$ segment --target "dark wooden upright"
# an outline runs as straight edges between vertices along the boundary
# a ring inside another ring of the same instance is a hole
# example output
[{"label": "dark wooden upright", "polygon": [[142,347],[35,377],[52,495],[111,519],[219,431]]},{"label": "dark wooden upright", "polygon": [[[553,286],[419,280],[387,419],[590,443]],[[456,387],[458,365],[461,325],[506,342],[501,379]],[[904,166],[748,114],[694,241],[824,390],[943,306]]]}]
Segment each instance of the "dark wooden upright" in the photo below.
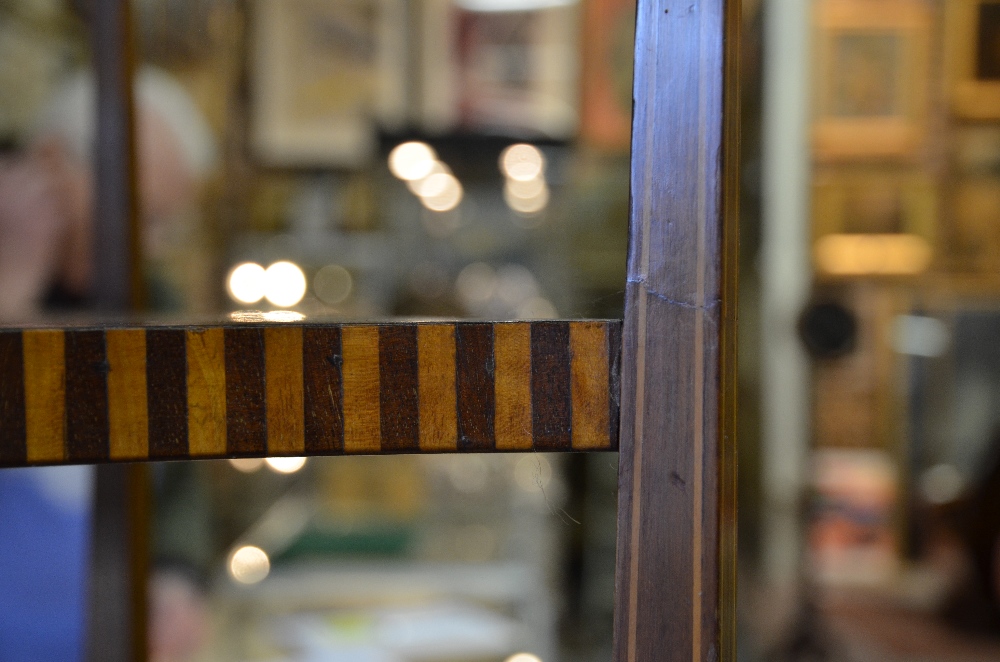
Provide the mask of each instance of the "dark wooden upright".
[{"label": "dark wooden upright", "polygon": [[[143,301],[137,183],[135,113],[132,93],[134,72],[133,36],[129,0],[96,0],[88,5],[96,85],[95,187],[93,264],[94,270],[93,296],[96,308],[105,313],[120,313],[141,308]],[[146,588],[148,553],[148,467],[100,464],[95,469],[87,658],[92,662],[140,662],[146,659]],[[90,415],[94,393],[106,399],[105,374],[97,370],[81,371],[82,378],[67,380],[66,446],[87,447],[90,452],[76,461],[100,462],[107,459],[108,418]],[[105,341],[102,333],[80,332],[72,334],[66,353],[67,360],[76,357],[94,366],[105,363],[92,357],[105,355]]]},{"label": "dark wooden upright", "polygon": [[654,662],[735,660],[735,473],[734,442],[736,209],[738,140],[738,109],[736,57],[740,8],[737,0],[639,0],[636,29],[630,232],[623,339],[615,641],[615,662]]}]

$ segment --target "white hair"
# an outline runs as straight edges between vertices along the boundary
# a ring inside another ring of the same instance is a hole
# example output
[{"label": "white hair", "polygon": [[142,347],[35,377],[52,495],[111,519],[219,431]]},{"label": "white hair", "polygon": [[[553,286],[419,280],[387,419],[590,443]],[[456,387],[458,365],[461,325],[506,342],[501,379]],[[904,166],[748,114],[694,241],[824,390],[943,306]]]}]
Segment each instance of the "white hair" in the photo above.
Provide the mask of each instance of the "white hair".
[{"label": "white hair", "polygon": [[[136,103],[142,109],[154,112],[169,128],[177,141],[184,164],[193,177],[202,178],[207,175],[214,165],[217,157],[214,136],[203,115],[185,89],[163,70],[144,65],[137,74],[135,82]],[[72,156],[84,163],[90,163],[94,155],[96,102],[94,78],[91,72],[80,71],[63,83],[42,110],[31,133],[35,140],[53,136],[57,137]]]}]

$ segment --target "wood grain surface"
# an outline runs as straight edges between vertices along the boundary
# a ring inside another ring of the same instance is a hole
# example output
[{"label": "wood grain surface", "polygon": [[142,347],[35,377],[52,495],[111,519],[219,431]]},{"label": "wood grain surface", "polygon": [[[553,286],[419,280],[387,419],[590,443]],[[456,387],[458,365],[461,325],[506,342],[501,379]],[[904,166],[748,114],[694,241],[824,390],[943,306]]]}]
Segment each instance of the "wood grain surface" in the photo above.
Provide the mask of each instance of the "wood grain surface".
[{"label": "wood grain surface", "polygon": [[343,398],[341,331],[339,327],[304,327],[303,333],[304,417],[305,450],[306,454],[341,453],[344,447],[344,434],[343,413],[341,405]]},{"label": "wood grain surface", "polygon": [[231,455],[250,455],[265,454],[267,450],[266,388],[264,338],[264,328],[247,326],[224,329],[224,336],[226,384],[227,450]]},{"label": "wood grain surface", "polygon": [[110,458],[109,434],[109,418],[107,392],[107,376],[110,368],[106,357],[104,332],[96,330],[73,330],[65,333],[64,359],[65,369],[65,382],[66,452],[69,460],[79,462],[99,462]]},{"label": "wood grain surface", "polygon": [[459,449],[484,451],[492,448],[495,431],[495,389],[493,388],[495,372],[494,341],[494,329],[492,324],[466,324],[456,328],[456,381],[457,385]]},{"label": "wood grain surface", "polygon": [[140,459],[151,456],[149,445],[149,415],[151,408],[146,380],[147,362],[147,350],[146,333],[136,330],[111,330],[106,332],[106,348],[109,366],[108,380],[109,432],[109,450],[111,458],[119,460]]},{"label": "wood grain surface", "polygon": [[23,341],[20,333],[0,332],[0,463],[11,464],[22,464],[27,460],[25,400]]},{"label": "wood grain surface", "polygon": [[536,447],[542,450],[556,450],[571,446],[572,426],[571,368],[569,338],[569,325],[559,323],[541,322],[531,326],[531,376],[533,433]]},{"label": "wood grain surface", "polygon": [[421,325],[417,327],[418,353],[418,381],[420,450],[430,452],[443,452],[458,450],[455,329],[453,325]]},{"label": "wood grain surface", "polygon": [[303,351],[303,336],[301,327],[271,327],[265,329],[265,351],[267,438],[268,453],[300,455],[305,452],[305,430]]},{"label": "wood grain surface", "polygon": [[189,452],[192,457],[211,457],[225,454],[228,447],[226,432],[227,421],[226,408],[226,376],[224,330],[220,328],[186,330],[187,385]]},{"label": "wood grain surface", "polygon": [[406,451],[413,452],[419,450],[418,345],[416,327],[411,325],[384,326],[379,329],[380,427],[383,448],[389,451],[400,452]]},{"label": "wood grain surface", "polygon": [[22,335],[23,357],[23,375],[25,395],[26,463],[58,462],[65,459],[66,410],[64,333],[60,330],[25,331]]},{"label": "wood grain surface", "polygon": [[616,321],[401,323],[371,325],[237,324],[215,327],[149,327],[53,330],[0,330],[0,466],[129,460],[324,454],[555,450],[605,451],[617,449],[620,323]]},{"label": "wood grain surface", "polygon": [[531,328],[526,325],[498,325],[495,329],[494,339],[495,377],[495,408],[494,427],[497,447],[506,450],[526,450],[532,448],[533,439],[532,416],[525,416],[526,412],[532,413],[532,381]]},{"label": "wood grain surface", "polygon": [[342,361],[344,433],[344,452],[349,453],[378,453],[381,449],[380,385],[381,387],[379,329],[375,326],[357,326],[342,328]]},{"label": "wood grain surface", "polygon": [[701,3],[639,0],[637,12],[631,186],[630,235],[622,348],[621,431],[614,658],[615,662],[735,661],[735,497],[734,422],[736,229],[738,135],[737,58],[740,5],[734,0],[708,0]]},{"label": "wood grain surface", "polygon": [[148,415],[148,444],[150,458],[173,459],[185,457],[188,452],[187,374],[186,335],[184,329],[155,329],[146,332],[146,356],[145,367],[148,374],[155,377],[146,384]]},{"label": "wood grain surface", "polygon": [[602,405],[607,394],[610,375],[609,346],[606,330],[597,323],[579,323],[570,327],[570,369],[572,401],[572,419],[570,427],[572,434],[572,444],[574,448],[600,448],[607,444],[610,432],[610,416],[587,415],[587,412],[604,411],[610,413],[610,408],[604,409]]}]

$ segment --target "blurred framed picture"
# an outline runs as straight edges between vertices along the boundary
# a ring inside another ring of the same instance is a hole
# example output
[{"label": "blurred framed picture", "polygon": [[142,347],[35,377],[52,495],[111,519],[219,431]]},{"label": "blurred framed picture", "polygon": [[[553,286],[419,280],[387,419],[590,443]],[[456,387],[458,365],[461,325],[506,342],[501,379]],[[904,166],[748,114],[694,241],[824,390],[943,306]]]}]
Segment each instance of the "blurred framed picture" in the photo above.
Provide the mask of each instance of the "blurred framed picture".
[{"label": "blurred framed picture", "polygon": [[946,12],[946,65],[951,95],[951,106],[955,115],[971,119],[1000,119],[1000,0],[949,0]]},{"label": "blurred framed picture", "polygon": [[251,142],[255,155],[268,165],[291,167],[358,167],[370,160],[376,148],[378,124],[397,125],[405,117],[407,44],[405,0],[254,0],[250,69],[251,90],[250,121]]},{"label": "blurred framed picture", "polygon": [[930,241],[934,238],[938,205],[937,187],[927,173],[884,168],[862,167],[858,168],[819,169],[814,177],[812,198],[813,212],[813,237],[836,233],[861,234],[891,234],[904,233],[920,235]]},{"label": "blurred framed picture", "polygon": [[578,124],[578,38],[577,5],[571,4],[527,10],[505,11],[506,5],[489,0],[424,0],[421,29],[420,108],[421,125],[431,132],[461,131],[526,138],[566,139],[575,134]]},{"label": "blurred framed picture", "polygon": [[1000,176],[1000,127],[995,124],[981,124],[977,123],[956,127],[950,139],[951,162],[955,172],[961,176],[975,175],[980,176]]},{"label": "blurred framed picture", "polygon": [[816,43],[816,88],[814,96],[813,141],[815,154],[819,160],[908,157],[913,155],[922,144],[925,133],[929,68],[927,56],[932,15],[922,0],[887,0],[879,2],[860,0],[821,0],[815,9]]},{"label": "blurred framed picture", "polygon": [[933,180],[924,172],[874,167],[819,169],[813,179],[812,204],[813,259],[817,277],[884,276],[898,277],[919,275],[930,267],[935,253],[938,207],[938,189]]},{"label": "blurred framed picture", "polygon": [[949,271],[994,275],[1000,267],[1000,224],[996,223],[1000,215],[1000,180],[994,176],[960,178],[953,186],[950,209],[952,216],[945,239]]}]

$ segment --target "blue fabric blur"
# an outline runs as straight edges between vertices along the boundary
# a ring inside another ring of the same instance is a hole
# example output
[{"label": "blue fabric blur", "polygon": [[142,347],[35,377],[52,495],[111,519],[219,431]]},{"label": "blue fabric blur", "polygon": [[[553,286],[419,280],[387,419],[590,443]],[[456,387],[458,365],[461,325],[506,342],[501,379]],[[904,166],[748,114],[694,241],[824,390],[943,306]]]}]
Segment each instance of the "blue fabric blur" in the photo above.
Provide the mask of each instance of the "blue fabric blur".
[{"label": "blue fabric blur", "polygon": [[92,469],[88,467],[50,467],[42,468],[0,470],[0,662],[80,662],[84,659],[90,546]]}]

